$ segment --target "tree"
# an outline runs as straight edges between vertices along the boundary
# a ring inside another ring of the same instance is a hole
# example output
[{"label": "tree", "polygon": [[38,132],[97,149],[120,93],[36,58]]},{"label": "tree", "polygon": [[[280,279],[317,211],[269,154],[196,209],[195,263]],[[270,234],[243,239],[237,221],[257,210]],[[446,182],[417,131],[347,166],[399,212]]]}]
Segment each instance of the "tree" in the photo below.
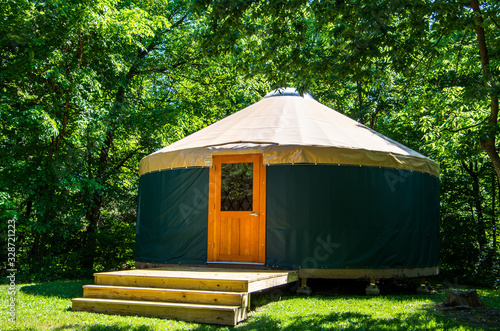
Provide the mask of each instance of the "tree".
[{"label": "tree", "polygon": [[[407,1],[403,0],[367,1],[312,1],[298,0],[286,2],[278,1],[247,1],[206,0],[195,2],[197,8],[211,19],[204,33],[205,44],[215,52],[229,51],[244,55],[253,70],[266,75],[277,87],[292,84],[302,89],[337,88],[347,83],[360,105],[369,97],[369,88],[394,85],[394,77],[403,78],[402,85],[418,86],[438,83],[442,87],[449,87],[451,83],[467,92],[476,91],[477,106],[485,107],[482,98],[487,96],[490,100],[487,124],[481,134],[480,145],[488,154],[500,178],[500,168],[496,149],[496,119],[498,115],[498,88],[494,72],[498,59],[490,57],[498,52],[500,34],[497,16],[499,5],[496,1],[485,1],[473,0],[468,3],[454,0],[440,1]],[[444,82],[443,77],[451,75],[458,79]],[[452,54],[444,53],[444,49],[453,50]],[[244,44],[250,50],[245,53]],[[477,38],[471,38],[473,32]]]},{"label": "tree", "polygon": [[[359,0],[319,1],[296,0],[287,2],[254,0],[247,1],[203,0],[194,2],[197,10],[210,19],[203,35],[205,46],[214,53],[237,53],[248,68],[248,74],[257,73],[264,75],[274,87],[294,85],[301,90],[310,90],[321,101],[403,143],[437,160],[442,165],[443,201],[443,228],[460,233],[460,228],[475,229],[466,233],[477,253],[469,261],[469,270],[477,270],[476,266],[484,267],[486,260],[495,261],[500,249],[495,235],[498,224],[498,201],[495,187],[499,187],[500,171],[498,155],[498,73],[500,38],[500,5],[497,1],[477,0],[414,1],[400,0],[367,1]],[[483,269],[491,271],[494,266],[490,263]],[[449,260],[457,264],[461,257]],[[450,239],[454,233],[446,233]]]},{"label": "tree", "polygon": [[[234,71],[232,58],[228,56],[216,62],[204,56],[198,44],[190,38],[195,32],[201,21],[193,19],[185,2],[115,1],[108,0],[31,2],[19,0],[10,2],[3,9],[7,18],[0,26],[1,38],[0,91],[1,95],[0,122],[1,142],[0,181],[10,202],[4,205],[18,212],[18,261],[35,277],[42,277],[51,273],[75,277],[79,270],[86,275],[94,269],[117,268],[133,260],[133,254],[138,162],[145,155],[223,116],[230,110],[255,98],[260,91],[237,89],[233,86],[243,85]],[[250,81],[243,86],[253,86]]]}]

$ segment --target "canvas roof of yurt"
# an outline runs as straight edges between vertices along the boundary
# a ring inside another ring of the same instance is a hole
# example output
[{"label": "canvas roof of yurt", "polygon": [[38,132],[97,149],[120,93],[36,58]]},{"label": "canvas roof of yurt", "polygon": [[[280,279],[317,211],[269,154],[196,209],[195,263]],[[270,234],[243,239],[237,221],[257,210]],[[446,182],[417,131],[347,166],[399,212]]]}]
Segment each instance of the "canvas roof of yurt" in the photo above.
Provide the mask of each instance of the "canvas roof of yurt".
[{"label": "canvas roof of yurt", "polygon": [[212,166],[212,155],[263,153],[263,164],[297,164],[295,163],[358,165],[383,167],[418,171],[438,176],[439,168],[435,162],[421,154],[383,135],[364,125],[353,120],[318,102],[306,93],[303,97],[292,88],[272,91],[259,101],[213,124],[143,158],[140,164],[140,174],[167,169],[189,167]]}]

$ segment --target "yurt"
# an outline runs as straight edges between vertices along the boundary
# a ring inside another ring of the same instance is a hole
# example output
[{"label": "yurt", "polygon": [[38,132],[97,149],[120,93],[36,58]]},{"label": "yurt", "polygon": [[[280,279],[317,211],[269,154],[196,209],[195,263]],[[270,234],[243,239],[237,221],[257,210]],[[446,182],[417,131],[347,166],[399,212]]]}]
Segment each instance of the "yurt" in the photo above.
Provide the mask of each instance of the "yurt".
[{"label": "yurt", "polygon": [[364,278],[423,277],[437,274],[439,270],[439,192],[438,165],[430,159],[339,113],[316,101],[309,94],[301,95],[292,87],[271,92],[258,102],[143,158],[140,163],[140,171],[136,244],[136,266],[142,268],[169,265],[245,265],[274,269],[297,269],[301,278]]}]

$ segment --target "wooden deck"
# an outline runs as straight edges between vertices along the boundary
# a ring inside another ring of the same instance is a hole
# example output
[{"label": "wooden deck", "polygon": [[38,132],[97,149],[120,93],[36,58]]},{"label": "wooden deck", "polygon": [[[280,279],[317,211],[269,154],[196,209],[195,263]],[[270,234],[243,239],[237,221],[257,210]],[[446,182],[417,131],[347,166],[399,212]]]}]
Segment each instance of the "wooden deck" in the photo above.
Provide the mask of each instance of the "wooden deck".
[{"label": "wooden deck", "polygon": [[251,293],[290,283],[298,280],[298,271],[281,271],[222,268],[173,266],[150,269],[141,269],[99,273],[94,274],[94,285],[87,285],[83,287],[84,293],[83,298],[72,299],[73,310],[113,314],[148,316],[204,323],[228,325],[234,325],[246,319],[249,308],[249,297]]}]

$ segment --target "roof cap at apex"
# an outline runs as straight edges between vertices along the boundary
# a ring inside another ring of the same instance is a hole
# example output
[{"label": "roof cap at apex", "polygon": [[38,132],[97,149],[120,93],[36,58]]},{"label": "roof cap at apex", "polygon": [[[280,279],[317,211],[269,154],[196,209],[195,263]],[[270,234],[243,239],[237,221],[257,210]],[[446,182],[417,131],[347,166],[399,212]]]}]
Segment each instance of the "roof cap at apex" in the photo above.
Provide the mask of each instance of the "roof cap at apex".
[{"label": "roof cap at apex", "polygon": [[306,92],[302,95],[298,92],[296,88],[290,87],[281,87],[270,92],[265,95],[264,98],[267,98],[281,96],[295,96],[302,97],[306,99],[314,99],[310,94]]}]

